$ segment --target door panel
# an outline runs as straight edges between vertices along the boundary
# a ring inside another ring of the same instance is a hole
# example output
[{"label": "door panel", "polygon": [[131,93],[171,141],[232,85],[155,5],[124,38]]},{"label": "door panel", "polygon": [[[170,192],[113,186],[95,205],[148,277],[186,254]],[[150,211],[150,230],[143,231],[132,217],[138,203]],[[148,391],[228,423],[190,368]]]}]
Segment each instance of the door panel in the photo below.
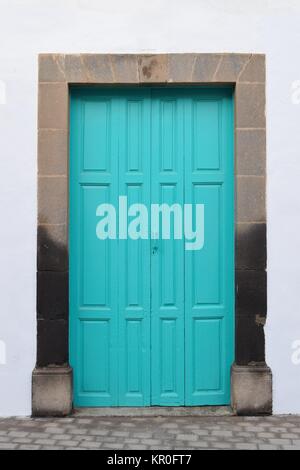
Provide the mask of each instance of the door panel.
[{"label": "door panel", "polygon": [[232,101],[229,93],[223,91],[207,92],[201,98],[197,92],[191,92],[186,100],[185,150],[185,202],[196,204],[204,204],[205,215],[204,245],[201,251],[185,251],[185,342],[186,346],[185,365],[185,381],[186,385],[185,398],[186,405],[222,405],[230,403],[230,368],[234,360],[233,347],[234,251],[234,213],[233,202],[234,198],[233,181],[234,177],[232,137],[233,133]]},{"label": "door panel", "polygon": [[[234,355],[234,204],[233,121],[232,98],[230,89],[122,89],[75,89],[71,96],[70,149],[70,361],[74,371],[74,406],[172,406],[221,405],[230,403],[230,369]],[[204,204],[204,244],[201,250],[187,250],[185,237],[178,237],[178,227],[174,228],[175,213],[181,208],[181,228],[184,234],[184,204]],[[95,212],[101,203],[112,204],[116,209],[117,235],[115,240],[100,240],[95,236],[99,218]],[[148,211],[148,235],[136,236],[140,226],[135,226],[135,239],[126,237],[128,225],[131,229],[141,207],[136,205],[125,226],[119,215],[125,203],[127,209],[133,204],[144,204]],[[169,223],[164,231],[151,220],[151,204],[166,205],[173,209],[163,215]]]},{"label": "door panel", "polygon": [[[183,240],[174,240],[174,232],[173,217],[169,217],[171,239],[164,239],[162,231],[151,225],[152,235],[158,238],[152,240],[152,248],[151,271],[152,276],[151,295],[151,324],[152,404],[169,406],[184,405],[184,251]],[[170,207],[174,204],[183,204],[183,128],[183,99],[176,93],[157,90],[152,92],[152,129],[151,140],[152,144],[151,161],[151,203],[160,205],[167,203]]]},{"label": "door panel", "polygon": [[[70,360],[74,370],[74,400],[76,406],[111,406],[117,404],[117,392],[118,388],[117,377],[118,352],[117,336],[118,320],[117,316],[118,300],[115,279],[118,273],[117,265],[116,240],[98,242],[96,235],[96,209],[99,204],[118,201],[117,128],[118,109],[117,104],[111,95],[103,92],[95,95],[93,93],[73,95],[71,100],[70,179],[70,345]],[[104,134],[103,125],[106,129]]]},{"label": "door panel", "polygon": [[[125,406],[150,406],[150,303],[150,239],[133,239],[129,238],[126,240],[119,240],[118,252],[119,318],[119,360],[119,403]],[[119,194],[127,197],[128,208],[133,204],[144,204],[147,208],[150,203],[150,91],[145,90],[140,93],[135,90],[119,97],[119,141],[118,145],[119,167]],[[128,217],[128,228],[134,217]]]}]

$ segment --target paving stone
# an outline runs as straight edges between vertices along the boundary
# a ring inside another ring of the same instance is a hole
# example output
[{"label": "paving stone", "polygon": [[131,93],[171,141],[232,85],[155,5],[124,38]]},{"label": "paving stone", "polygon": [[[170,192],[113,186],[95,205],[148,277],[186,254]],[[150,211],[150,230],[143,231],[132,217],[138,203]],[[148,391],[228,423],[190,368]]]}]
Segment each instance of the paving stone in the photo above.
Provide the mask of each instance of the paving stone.
[{"label": "paving stone", "polygon": [[16,444],[8,443],[0,443],[0,450],[12,450],[16,449],[17,445]]},{"label": "paving stone", "polygon": [[51,439],[39,439],[35,441],[36,444],[46,446],[53,446],[55,443],[55,441]]},{"label": "paving stone", "polygon": [[[248,432],[241,431],[243,432],[238,432],[238,436],[241,437],[247,438],[252,437],[252,433]],[[273,437],[272,435],[271,437]]]},{"label": "paving stone", "polygon": [[185,425],[184,428],[185,429],[189,430],[188,429],[195,431],[193,430],[197,430],[199,429],[199,425],[198,424],[194,424],[192,425]]},{"label": "paving stone", "polygon": [[79,444],[81,446],[82,445],[86,448],[91,449],[95,449],[100,448],[101,444],[97,442],[92,442],[84,441],[83,443]]},{"label": "paving stone", "polygon": [[128,448],[134,450],[147,450],[147,446],[141,445],[129,445]]},{"label": "paving stone", "polygon": [[79,444],[79,442],[77,441],[67,440],[65,441],[61,444],[65,447],[75,447],[77,448]]},{"label": "paving stone", "polygon": [[72,429],[68,432],[73,435],[73,434],[76,435],[83,435],[87,434],[88,431],[85,429]]},{"label": "paving stone", "polygon": [[65,418],[61,419],[60,417],[59,421],[55,421],[58,423],[64,422],[62,423],[64,424],[69,423],[73,423],[75,420],[75,418]]},{"label": "paving stone", "polygon": [[127,437],[131,434],[129,432],[123,431],[125,432],[120,431],[116,431],[112,433],[112,436],[121,437]]},{"label": "paving stone", "polygon": [[257,450],[257,446],[253,444],[244,444],[238,443],[240,444],[236,444],[236,446],[235,446],[237,450]]},{"label": "paving stone", "polygon": [[52,434],[51,437],[54,440],[62,441],[71,440],[71,436],[66,434]]},{"label": "paving stone", "polygon": [[266,430],[264,428],[260,427],[249,426],[247,429],[247,432],[250,433],[262,433]]},{"label": "paving stone", "polygon": [[178,440],[187,441],[197,441],[198,437],[196,435],[192,434],[179,434],[177,437]]},{"label": "paving stone", "polygon": [[[117,443],[107,443],[103,444],[103,448],[119,450],[119,449],[123,449],[124,447],[124,443],[122,442],[123,443],[119,442],[115,442]],[[129,447],[132,448],[136,448],[134,447]],[[140,446],[136,446],[137,448]]]},{"label": "paving stone", "polygon": [[72,437],[71,435],[71,439],[82,441],[91,442],[97,442],[100,440],[96,437],[98,436],[90,436],[76,435],[78,436],[73,435]]},{"label": "paving stone", "polygon": [[139,439],[129,438],[128,439],[124,439],[124,443],[127,444],[136,444],[140,443],[140,440]]},{"label": "paving stone", "polygon": [[300,450],[300,445],[298,446],[288,445],[290,446],[282,446],[282,449],[285,450],[290,450],[288,451],[292,450],[294,451],[296,450]]},{"label": "paving stone", "polygon": [[284,439],[296,439],[299,437],[295,434],[291,433],[282,433],[280,437]]},{"label": "paving stone", "polygon": [[[246,439],[238,437],[233,437],[235,438],[227,438],[226,441],[233,444],[240,443],[244,443]],[[250,440],[252,441],[248,440],[251,442],[252,442],[253,438]]]},{"label": "paving stone", "polygon": [[223,443],[217,443],[217,442],[212,444],[213,448],[220,449],[232,449],[232,445],[231,444],[222,442]]},{"label": "paving stone", "polygon": [[28,422],[22,422],[22,427],[25,428],[32,428],[36,426],[36,423],[32,420]]},{"label": "paving stone", "polygon": [[[100,427],[109,426],[115,426],[115,422],[109,421],[103,421],[101,417],[101,420],[98,422],[93,421],[93,425],[100,428]],[[127,422],[121,423],[119,421],[119,425],[121,424],[125,425],[129,424]],[[97,425],[98,423],[98,427]]]},{"label": "paving stone", "polygon": [[257,436],[259,437],[257,438],[265,439],[269,439],[276,438],[275,434],[274,433],[266,432],[258,432]]},{"label": "paving stone", "polygon": [[264,451],[262,450],[269,451],[278,450],[278,447],[273,445],[264,444],[260,444],[262,445],[259,445],[259,450],[260,450]]},{"label": "paving stone", "polygon": [[153,439],[145,439],[141,441],[141,444],[144,445],[159,445],[161,442],[161,440]]},{"label": "paving stone", "polygon": [[34,439],[45,439],[50,438],[50,435],[43,432],[34,432],[30,433],[27,437]]},{"label": "paving stone", "polygon": [[41,449],[41,446],[37,445],[21,445],[19,448],[19,450],[29,450],[27,451],[33,450],[37,450]]},{"label": "paving stone", "polygon": [[232,437],[233,434],[232,431],[227,431],[223,430],[221,431],[213,431],[212,434],[213,436],[220,437]]},{"label": "paving stone", "polygon": [[134,433],[133,436],[139,438],[150,438],[152,437],[152,433],[143,433],[139,432],[141,433]]},{"label": "paving stone", "polygon": [[105,436],[109,433],[108,432],[107,430],[94,430],[90,432],[91,435],[96,436]]},{"label": "paving stone", "polygon": [[196,429],[193,429],[193,433],[197,434],[199,436],[206,436],[208,435],[208,431]]},{"label": "paving stone", "polygon": [[165,423],[160,427],[167,429],[171,429],[178,428],[178,424],[176,423]]},{"label": "paving stone", "polygon": [[[174,435],[178,434],[178,430],[177,428],[175,429],[168,429],[166,430],[167,434]],[[182,433],[182,430],[181,431]]]},{"label": "paving stone", "polygon": [[209,430],[212,431],[218,431],[222,429],[221,426],[211,425],[210,427],[209,425]]},{"label": "paving stone", "polygon": [[81,418],[77,420],[77,424],[92,424],[93,421],[90,419],[83,419]]},{"label": "paving stone", "polygon": [[101,436],[93,436],[93,441],[100,442],[104,442],[111,443],[115,442],[117,438],[116,437],[104,436],[105,437]]},{"label": "paving stone", "polygon": [[190,446],[194,448],[206,448],[208,447],[208,443],[207,442],[203,442],[197,441],[198,442],[190,441],[192,442],[188,442],[188,446]]},{"label": "paving stone", "polygon": [[27,437],[28,435],[28,433],[26,432],[20,432],[12,431],[14,432],[10,432],[9,435],[9,436],[17,438],[18,437],[22,438],[23,437]]},{"label": "paving stone", "polygon": [[24,438],[15,438],[17,439],[13,439],[13,443],[20,444],[30,444],[32,443],[32,439]]},{"label": "paving stone", "polygon": [[270,444],[271,444],[279,446],[287,445],[291,445],[291,441],[288,439],[271,439],[269,440]]},{"label": "paving stone", "polygon": [[270,427],[270,432],[277,433],[286,433],[287,431],[288,430],[284,427],[272,427],[271,429]]},{"label": "paving stone", "polygon": [[52,428],[46,428],[45,431],[46,433],[51,434],[55,434],[57,435],[66,433],[64,429],[60,429],[56,426]]},{"label": "paving stone", "polygon": [[170,450],[170,447],[168,446],[159,446],[159,448],[156,446],[150,446],[150,448],[148,449],[153,450]]},{"label": "paving stone", "polygon": [[40,449],[42,450],[49,451],[60,451],[64,450],[64,447],[60,446],[44,446]]}]

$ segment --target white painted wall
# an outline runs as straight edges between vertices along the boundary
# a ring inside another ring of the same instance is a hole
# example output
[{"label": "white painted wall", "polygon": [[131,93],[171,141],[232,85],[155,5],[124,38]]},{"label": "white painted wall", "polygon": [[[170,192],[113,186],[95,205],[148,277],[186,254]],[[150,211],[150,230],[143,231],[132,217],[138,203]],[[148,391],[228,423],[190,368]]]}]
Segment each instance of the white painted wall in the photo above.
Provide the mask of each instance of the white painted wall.
[{"label": "white painted wall", "polygon": [[267,54],[268,187],[268,262],[269,315],[267,329],[267,359],[274,372],[274,406],[277,413],[300,412],[300,366],[292,363],[292,343],[300,337],[300,104],[293,104],[291,97],[292,82],[300,79],[300,0],[28,0],[0,0],[0,212],[1,218],[0,241],[0,334],[1,350],[7,349],[0,359],[0,415],[25,415],[30,413],[31,375],[35,360],[36,232],[37,54],[41,52],[233,52],[263,52]]}]

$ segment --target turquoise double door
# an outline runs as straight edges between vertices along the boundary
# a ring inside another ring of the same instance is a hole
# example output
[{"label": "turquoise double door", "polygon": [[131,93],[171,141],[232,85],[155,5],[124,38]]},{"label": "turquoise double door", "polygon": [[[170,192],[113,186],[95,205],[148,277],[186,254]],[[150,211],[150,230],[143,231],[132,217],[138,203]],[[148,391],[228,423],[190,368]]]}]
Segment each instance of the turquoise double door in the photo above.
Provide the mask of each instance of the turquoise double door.
[{"label": "turquoise double door", "polygon": [[[78,407],[127,406],[183,406],[224,405],[230,403],[230,370],[234,357],[234,180],[232,91],[227,89],[191,88],[138,88],[108,89],[76,89],[71,93],[70,140],[70,359],[74,372],[74,404]],[[169,225],[163,228],[166,221],[160,212],[155,224],[152,215],[152,206],[169,208]],[[185,224],[189,212],[192,222]],[[181,235],[177,224],[184,226]],[[197,206],[201,217],[197,219]],[[101,220],[103,230],[99,235]]]}]

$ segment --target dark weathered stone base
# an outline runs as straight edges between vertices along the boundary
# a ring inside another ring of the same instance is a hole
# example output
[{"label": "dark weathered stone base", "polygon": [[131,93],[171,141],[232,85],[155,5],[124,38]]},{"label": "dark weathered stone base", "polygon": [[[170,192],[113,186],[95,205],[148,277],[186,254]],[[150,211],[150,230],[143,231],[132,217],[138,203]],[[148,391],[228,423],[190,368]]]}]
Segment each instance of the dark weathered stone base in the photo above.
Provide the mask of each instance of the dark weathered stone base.
[{"label": "dark weathered stone base", "polygon": [[32,379],[32,415],[35,417],[46,417],[48,416],[61,417],[69,415],[72,411],[72,403],[73,399],[72,395],[73,391],[72,369],[69,367],[48,367],[46,368],[38,368],[34,369]]},{"label": "dark weathered stone base", "polygon": [[[232,367],[231,380],[231,385],[232,407],[235,414],[242,416],[249,416],[268,415],[272,414],[272,374],[270,368],[264,365],[239,366],[235,365]],[[71,367],[48,367],[46,368],[37,368],[33,371],[32,382],[32,415],[35,417],[45,417],[49,416],[62,417],[72,414],[73,373]]]},{"label": "dark weathered stone base", "polygon": [[272,374],[271,370],[267,365],[259,364],[260,365],[239,366],[235,365],[232,367],[231,380],[231,388],[232,406],[233,410],[237,415],[244,416],[249,416],[268,415],[272,414]]}]

